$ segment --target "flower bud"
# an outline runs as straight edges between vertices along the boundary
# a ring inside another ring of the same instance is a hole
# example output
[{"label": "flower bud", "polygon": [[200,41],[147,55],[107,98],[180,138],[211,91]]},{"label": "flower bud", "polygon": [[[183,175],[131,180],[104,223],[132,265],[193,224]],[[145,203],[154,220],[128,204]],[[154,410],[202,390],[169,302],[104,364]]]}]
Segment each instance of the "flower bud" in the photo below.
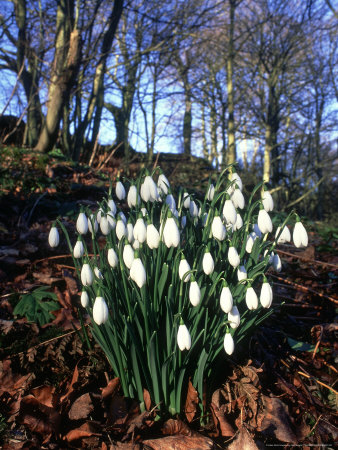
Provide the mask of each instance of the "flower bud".
[{"label": "flower bud", "polygon": [[165,202],[169,207],[169,208],[173,213],[176,209],[176,202],[172,194],[168,194],[166,197]]},{"label": "flower bud", "polygon": [[202,264],[203,270],[206,275],[211,275],[214,270],[214,261],[212,256],[209,250],[206,250],[203,257]]},{"label": "flower bud", "polygon": [[235,268],[239,266],[240,262],[240,258],[237,251],[235,247],[231,246],[228,251],[228,259],[230,264]]},{"label": "flower bud", "polygon": [[48,238],[49,245],[53,248],[58,246],[59,242],[59,236],[58,229],[53,225],[50,230]]},{"label": "flower bud", "polygon": [[159,233],[153,224],[149,224],[147,227],[146,232],[146,242],[150,249],[157,249],[159,245],[160,240],[160,236]]},{"label": "flower bud", "polygon": [[182,324],[180,324],[177,335],[177,341],[179,348],[181,351],[186,350],[184,349],[189,350],[191,347],[191,337],[186,325]]},{"label": "flower bud", "polygon": [[95,322],[99,325],[104,324],[108,319],[108,308],[106,303],[103,297],[99,296],[95,298],[95,300],[93,308],[93,318]]},{"label": "flower bud", "polygon": [[157,184],[159,191],[165,195],[169,194],[168,193],[168,190],[170,187],[169,181],[163,173],[162,172],[159,176]]},{"label": "flower bud", "polygon": [[124,237],[127,237],[127,231],[126,226],[123,220],[119,218],[117,221],[115,232],[117,237],[119,241],[120,240]]},{"label": "flower bud", "polygon": [[146,281],[146,274],[144,266],[140,258],[139,257],[135,257],[132,263],[130,270],[130,276],[133,281],[137,284],[140,289],[143,287]]},{"label": "flower bud", "polygon": [[183,197],[183,204],[184,208],[189,209],[190,205],[190,197],[188,193],[186,192],[184,192]]},{"label": "flower bud", "polygon": [[225,202],[223,209],[223,215],[226,222],[226,223],[234,225],[236,223],[237,217],[237,213],[234,205],[230,199],[227,199]]},{"label": "flower bud", "polygon": [[95,214],[91,214],[88,219],[88,228],[90,232],[95,234],[98,230],[98,222],[94,215]]},{"label": "flower bud", "polygon": [[117,211],[116,205],[113,199],[113,198],[109,197],[111,198],[108,198],[107,203],[109,211],[111,212],[114,217]]},{"label": "flower bud", "polygon": [[179,267],[179,278],[185,282],[187,282],[190,280],[191,274],[189,273],[189,274],[185,276],[186,272],[187,274],[191,269],[190,265],[189,264],[185,258],[184,257],[180,260]]},{"label": "flower bud", "polygon": [[129,189],[127,197],[127,201],[129,208],[131,208],[136,207],[139,200],[139,196],[137,192],[137,188],[135,185],[131,185]]},{"label": "flower bud", "polygon": [[271,219],[268,213],[265,209],[260,209],[258,216],[258,222],[257,220],[258,226],[259,228],[263,235],[267,233],[272,232],[272,228],[273,228]]},{"label": "flower bud", "polygon": [[251,232],[247,237],[246,244],[246,252],[250,254],[252,251],[252,250],[254,243],[255,239],[259,238],[258,237],[255,232]]},{"label": "flower bud", "polygon": [[133,261],[134,259],[134,251],[131,245],[129,243],[125,245],[123,251],[123,260],[128,269],[130,269]]},{"label": "flower bud", "polygon": [[116,184],[115,193],[116,191],[116,197],[121,201],[125,199],[126,197],[126,192],[124,187],[121,181],[118,180]]},{"label": "flower bud", "polygon": [[84,212],[80,212],[76,223],[76,228],[79,234],[86,234],[88,230],[88,221],[86,216]]},{"label": "flower bud", "polygon": [[114,249],[109,247],[107,257],[109,265],[113,268],[115,268],[117,266],[118,262],[118,258],[116,253]]},{"label": "flower bud", "polygon": [[282,269],[282,263],[280,258],[278,254],[274,254],[273,257],[272,264],[274,268],[275,271],[279,273]]},{"label": "flower bud", "polygon": [[134,239],[138,240],[141,243],[145,242],[146,238],[146,226],[144,221],[143,218],[138,218],[135,224],[133,232]]},{"label": "flower bud", "polygon": [[297,248],[306,247],[308,244],[308,237],[307,232],[303,224],[299,221],[297,221],[294,227],[293,234],[293,240],[294,244]]},{"label": "flower bud", "polygon": [[236,329],[240,324],[240,315],[237,306],[233,306],[232,310],[228,313],[228,320],[230,324],[231,328]]},{"label": "flower bud", "polygon": [[225,239],[226,234],[226,230],[221,218],[219,215],[216,215],[213,220],[211,228],[212,234],[214,238],[219,240],[222,241]]},{"label": "flower bud", "polygon": [[273,298],[273,292],[271,286],[267,281],[265,278],[265,280],[262,284],[260,295],[260,301],[261,305],[265,308],[270,308]]},{"label": "flower bud", "polygon": [[195,218],[196,217],[198,217],[199,211],[196,203],[194,202],[196,201],[191,200],[190,202],[189,209],[190,215]]},{"label": "flower bud", "polygon": [[176,222],[174,218],[168,216],[163,229],[163,239],[165,244],[168,248],[171,247],[176,247],[179,245],[180,241],[180,234]]},{"label": "flower bud", "polygon": [[[289,229],[285,224],[282,231],[280,226],[278,227],[275,234],[275,239],[279,235],[277,242],[279,244],[288,243],[286,242],[291,242],[291,234]],[[279,234],[280,232],[280,236]]]},{"label": "flower bud", "polygon": [[224,346],[225,352],[229,355],[230,355],[234,352],[235,344],[234,346],[234,341],[232,336],[228,331],[225,335],[224,340]]},{"label": "flower bud", "polygon": [[228,314],[232,309],[233,307],[233,298],[229,287],[227,286],[223,286],[221,293],[220,300],[220,304],[221,308],[224,312]]},{"label": "flower bud", "polygon": [[237,273],[238,281],[241,281],[247,279],[247,272],[245,266],[244,267],[243,265],[238,268]]},{"label": "flower bud", "polygon": [[194,306],[198,306],[200,302],[201,298],[201,293],[200,288],[197,282],[193,279],[192,278],[189,289],[189,299],[192,305]]},{"label": "flower bud", "polygon": [[236,182],[232,184],[236,186],[241,190],[243,189],[243,184],[241,179],[237,172],[232,172],[231,176],[230,177],[231,182],[235,182],[234,181]]},{"label": "flower bud", "polygon": [[94,280],[94,275],[89,264],[88,263],[84,263],[81,270],[81,281],[84,286],[91,286]]},{"label": "flower bud", "polygon": [[240,229],[243,225],[243,221],[241,216],[238,212],[237,214],[236,223],[234,225],[234,229],[235,231]]},{"label": "flower bud", "polygon": [[212,201],[214,197],[215,189],[214,185],[211,183],[208,188],[207,195],[207,199],[208,201]]},{"label": "flower bud", "polygon": [[100,225],[100,229],[103,235],[107,236],[109,233],[111,229],[108,220],[107,215],[103,215],[101,216]]},{"label": "flower bud", "polygon": [[81,239],[78,239],[75,245],[73,250],[73,254],[74,258],[81,258],[83,256],[84,252],[84,247],[83,243]]},{"label": "flower bud", "polygon": [[263,190],[261,194],[263,206],[265,211],[268,212],[273,210],[274,204],[273,199],[269,191],[265,190],[264,192]]},{"label": "flower bud", "polygon": [[81,304],[83,308],[84,308],[88,307],[89,303],[89,298],[88,294],[84,289],[81,294]]},{"label": "flower bud", "polygon": [[241,190],[240,190],[237,185],[234,191],[231,196],[231,200],[233,203],[235,208],[243,209],[245,205],[245,200]]},{"label": "flower bud", "polygon": [[246,304],[249,310],[254,310],[258,308],[258,298],[254,290],[251,286],[249,286],[246,291],[246,296],[245,301],[246,299]]}]

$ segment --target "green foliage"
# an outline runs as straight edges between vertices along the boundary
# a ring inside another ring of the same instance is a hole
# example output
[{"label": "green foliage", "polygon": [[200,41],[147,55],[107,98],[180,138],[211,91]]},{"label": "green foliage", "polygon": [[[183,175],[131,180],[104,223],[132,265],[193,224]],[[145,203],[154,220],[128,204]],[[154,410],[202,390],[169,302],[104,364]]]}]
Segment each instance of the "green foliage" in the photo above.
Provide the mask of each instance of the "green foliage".
[{"label": "green foliage", "polygon": [[315,348],[315,346],[309,343],[295,340],[289,337],[287,339],[290,346],[293,350],[311,352],[313,352]]},{"label": "green foliage", "polygon": [[[18,315],[26,317],[28,321],[37,323],[41,326],[46,324],[56,317],[50,313],[59,309],[59,304],[52,300],[57,300],[56,294],[48,291],[47,292],[48,286],[40,286],[31,292],[26,294],[22,294],[19,301],[15,307],[13,313],[14,315]],[[48,301],[45,299],[52,299]]]}]

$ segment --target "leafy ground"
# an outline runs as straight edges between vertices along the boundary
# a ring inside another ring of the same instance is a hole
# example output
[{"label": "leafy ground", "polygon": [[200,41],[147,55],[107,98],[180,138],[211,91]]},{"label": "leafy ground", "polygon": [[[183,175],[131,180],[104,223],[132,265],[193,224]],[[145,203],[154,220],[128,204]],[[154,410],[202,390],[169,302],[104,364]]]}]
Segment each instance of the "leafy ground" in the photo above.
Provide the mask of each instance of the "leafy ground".
[{"label": "leafy ground", "polygon": [[[146,412],[141,414],[135,401],[122,397],[119,386],[102,353],[92,340],[86,325],[87,334],[82,332],[81,323],[88,319],[79,315],[79,287],[74,277],[71,260],[65,245],[53,251],[48,247],[47,238],[52,219],[62,214],[71,230],[80,202],[94,207],[120,166],[121,160],[103,158],[95,162],[95,167],[80,167],[66,161],[56,153],[48,158],[19,149],[6,149],[0,173],[0,442],[4,449],[34,448],[203,449],[215,448],[252,449],[279,446],[283,448],[323,446],[333,449],[338,436],[337,419],[337,338],[338,326],[336,322],[338,263],[338,229],[319,224],[310,233],[309,248],[298,252],[291,246],[280,246],[279,251],[285,269],[278,275],[271,273],[274,283],[274,313],[252,338],[248,348],[238,348],[220,376],[219,388],[207,400],[209,414],[201,427],[196,402],[196,393],[192,386],[188,388],[184,417],[163,421],[157,420],[155,406],[145,391]],[[198,191],[211,173],[205,162],[197,159],[192,161],[169,155],[159,161],[172,184],[189,186]],[[132,176],[141,166],[140,158],[135,158],[131,165]]]}]

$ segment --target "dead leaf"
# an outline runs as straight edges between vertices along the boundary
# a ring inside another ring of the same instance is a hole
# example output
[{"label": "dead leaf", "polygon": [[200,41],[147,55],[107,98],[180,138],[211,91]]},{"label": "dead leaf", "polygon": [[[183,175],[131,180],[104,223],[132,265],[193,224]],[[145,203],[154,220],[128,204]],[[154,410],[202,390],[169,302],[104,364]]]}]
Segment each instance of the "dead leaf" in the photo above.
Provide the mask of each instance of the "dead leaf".
[{"label": "dead leaf", "polygon": [[297,443],[297,439],[292,427],[291,419],[287,410],[287,406],[279,399],[274,397],[269,397],[262,395],[262,398],[264,407],[262,424],[258,429],[266,434],[274,436],[281,441],[284,442],[296,444]]},{"label": "dead leaf", "polygon": [[12,330],[13,326],[13,321],[9,320],[6,320],[0,319],[0,328],[1,332],[5,335],[9,333],[8,332]]},{"label": "dead leaf", "polygon": [[180,435],[170,436],[158,439],[151,439],[143,441],[143,445],[144,445],[146,449],[159,450],[192,450],[190,449],[199,450],[206,450],[214,448],[214,444],[211,439],[199,434],[195,434],[192,436]]},{"label": "dead leaf", "polygon": [[120,386],[120,381],[118,377],[115,378],[109,381],[106,387],[101,389],[101,394],[103,399],[105,399],[110,396],[114,397],[115,394],[118,390]]},{"label": "dead leaf", "polygon": [[221,436],[226,437],[231,437],[235,435],[235,432],[232,426],[228,421],[222,408],[217,406],[215,403],[211,403],[211,408],[214,415],[214,421],[216,426],[216,428],[218,423],[221,435]]},{"label": "dead leaf", "polygon": [[179,420],[169,419],[164,424],[162,428],[162,430],[163,434],[168,435],[175,435],[179,434],[181,435],[190,436],[192,435],[192,431],[183,421]]},{"label": "dead leaf", "polygon": [[68,415],[70,420],[75,420],[86,419],[94,410],[94,405],[93,405],[91,397],[89,393],[85,393],[73,402],[69,411]]},{"label": "dead leaf", "polygon": [[79,375],[78,367],[77,364],[74,370],[71,382],[66,393],[60,399],[60,403],[62,403],[69,398],[70,394],[74,391],[74,384],[78,381]]},{"label": "dead leaf", "polygon": [[149,391],[147,389],[143,389],[143,395],[145,406],[147,411],[150,411],[151,407],[151,399]]},{"label": "dead leaf", "polygon": [[55,393],[55,387],[53,386],[46,385],[44,386],[37,387],[35,388],[30,390],[30,393],[41,403],[46,406],[51,407],[51,408],[55,406],[55,402],[56,398]]},{"label": "dead leaf", "polygon": [[196,389],[194,387],[191,381],[191,379],[189,379],[188,389],[187,396],[185,404],[185,414],[187,419],[189,423],[193,420],[194,416],[195,416],[199,401],[198,393]]},{"label": "dead leaf", "polygon": [[255,443],[251,436],[245,427],[242,427],[234,441],[228,446],[228,450],[258,450],[258,448]]}]

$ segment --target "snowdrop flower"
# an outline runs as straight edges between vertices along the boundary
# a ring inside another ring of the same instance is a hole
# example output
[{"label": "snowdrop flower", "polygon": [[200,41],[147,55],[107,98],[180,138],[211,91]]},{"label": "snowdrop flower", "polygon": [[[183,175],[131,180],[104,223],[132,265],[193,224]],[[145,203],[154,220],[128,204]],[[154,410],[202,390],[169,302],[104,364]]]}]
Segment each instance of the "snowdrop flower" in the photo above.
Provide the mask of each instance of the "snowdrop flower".
[{"label": "snowdrop flower", "polygon": [[199,211],[197,206],[195,202],[196,201],[191,200],[190,202],[189,209],[190,215],[195,218],[196,217],[198,217]]},{"label": "snowdrop flower", "polygon": [[107,206],[108,204],[109,212],[110,210],[112,214],[114,217],[117,211],[116,205],[113,199],[114,198],[109,197],[107,201]]},{"label": "snowdrop flower", "polygon": [[146,242],[150,249],[157,249],[159,245],[160,239],[160,235],[158,231],[154,225],[150,223],[151,224],[148,224],[146,231]]},{"label": "snowdrop flower", "polygon": [[251,232],[247,237],[246,246],[246,252],[250,254],[252,251],[252,250],[254,243],[255,239],[259,238],[258,237],[255,232]]},{"label": "snowdrop flower", "polygon": [[240,314],[238,310],[237,306],[233,306],[233,307],[229,313],[228,314],[228,319],[231,328],[235,329],[239,326],[240,322]]},{"label": "snowdrop flower", "polygon": [[236,223],[234,225],[234,231],[239,230],[243,225],[243,221],[241,216],[238,212],[237,214]]},{"label": "snowdrop flower", "polygon": [[144,207],[142,207],[140,211],[141,212],[143,217],[146,217],[148,214],[148,212],[146,208]]},{"label": "snowdrop flower", "polygon": [[278,254],[274,254],[272,264],[275,271],[279,273],[282,269],[282,263],[280,258]]},{"label": "snowdrop flower", "polygon": [[268,213],[265,209],[260,209],[258,216],[258,221],[257,221],[260,231],[264,234],[271,232],[273,227],[272,224],[271,219]]},{"label": "snowdrop flower", "polygon": [[308,244],[308,237],[307,232],[304,226],[301,222],[298,216],[297,217],[297,221],[294,227],[293,234],[293,240],[294,244],[297,248],[306,247]]},{"label": "snowdrop flower", "polygon": [[186,350],[184,349],[189,350],[191,347],[191,337],[189,332],[185,324],[181,321],[181,323],[178,330],[177,337],[177,341],[179,348],[181,351]]},{"label": "snowdrop flower", "polygon": [[260,301],[261,305],[265,308],[270,308],[273,298],[273,293],[272,289],[265,276],[263,278],[263,282],[261,288],[260,297]]},{"label": "snowdrop flower", "polygon": [[185,276],[191,269],[190,265],[189,264],[185,258],[183,254],[182,257],[181,261],[180,259],[179,268],[179,278],[185,282],[188,282],[190,279],[191,275],[189,272],[189,274]]},{"label": "snowdrop flower", "polygon": [[254,310],[258,308],[258,298],[253,288],[249,285],[249,286],[246,291],[246,295],[245,300],[246,300],[246,304],[249,310]]},{"label": "snowdrop flower", "polygon": [[264,209],[267,212],[269,212],[273,210],[274,204],[273,199],[269,191],[268,190],[264,190],[262,191],[261,192],[261,196]]},{"label": "snowdrop flower", "polygon": [[176,203],[174,198],[172,194],[168,194],[166,197],[165,202],[169,207],[169,208],[173,213],[176,209]]},{"label": "snowdrop flower", "polygon": [[116,232],[116,235],[118,239],[119,240],[123,239],[122,238],[127,236],[127,231],[126,226],[123,220],[119,217],[117,221],[115,232]]},{"label": "snowdrop flower", "polygon": [[144,181],[141,185],[140,190],[140,194],[143,201],[146,202],[150,201],[151,194],[150,191],[149,185]]},{"label": "snowdrop flower", "polygon": [[171,247],[176,247],[179,245],[180,241],[180,234],[175,220],[172,216],[171,213],[169,213],[163,229],[163,239],[165,244],[168,248]]},{"label": "snowdrop flower", "polygon": [[225,335],[224,340],[224,346],[225,352],[229,355],[230,355],[234,352],[235,344],[234,346],[234,341],[232,336],[228,331]]},{"label": "snowdrop flower", "polygon": [[219,240],[222,241],[225,239],[226,234],[226,230],[221,218],[216,211],[216,214],[213,220],[211,228],[212,234],[214,238]]},{"label": "snowdrop flower", "polygon": [[112,211],[109,211],[107,215],[107,219],[109,224],[110,230],[115,229],[116,225],[116,221],[114,216],[113,215]]},{"label": "snowdrop flower", "polygon": [[211,275],[214,270],[214,261],[209,249],[207,249],[204,254],[203,258],[202,263],[203,270],[206,275]]},{"label": "snowdrop flower", "polygon": [[133,243],[134,239],[134,233],[133,235],[134,228],[132,223],[128,221],[126,228],[127,230],[127,238],[129,242],[129,243]]},{"label": "snowdrop flower", "polygon": [[226,200],[223,209],[223,215],[226,222],[233,225],[236,223],[237,217],[237,213],[234,205],[227,194],[226,195]]},{"label": "snowdrop flower", "polygon": [[98,296],[95,300],[93,308],[93,318],[95,322],[99,325],[104,324],[108,319],[108,308],[106,303],[103,297],[102,296]]},{"label": "snowdrop flower", "polygon": [[103,235],[107,236],[111,230],[110,225],[108,221],[107,215],[103,215],[101,216],[100,225],[100,229]]},{"label": "snowdrop flower", "polygon": [[236,185],[235,189],[231,196],[231,200],[236,208],[243,209],[245,205],[245,200],[243,195],[242,192],[237,185]]},{"label": "snowdrop flower", "polygon": [[134,251],[132,247],[129,243],[126,243],[123,250],[123,260],[128,269],[130,269],[133,261],[134,259]]},{"label": "snowdrop flower", "polygon": [[150,195],[150,201],[153,202],[157,201],[159,197],[157,186],[153,179],[150,175],[147,175],[145,178],[145,182],[147,185],[149,189]]},{"label": "snowdrop flower", "polygon": [[124,200],[126,197],[126,192],[124,187],[122,183],[118,178],[117,180],[115,190],[116,196],[120,201]]},{"label": "snowdrop flower", "polygon": [[240,262],[240,258],[237,251],[235,247],[231,246],[230,245],[228,252],[228,259],[230,264],[235,268],[239,266]]},{"label": "snowdrop flower", "polygon": [[107,257],[109,265],[113,268],[115,268],[117,266],[118,262],[118,258],[116,253],[114,249],[109,247]]},{"label": "snowdrop flower", "polygon": [[127,220],[125,215],[121,210],[118,214],[118,218],[122,219],[122,220],[126,226],[127,223]]},{"label": "snowdrop flower", "polygon": [[201,298],[201,293],[200,288],[197,282],[194,277],[191,277],[191,281],[189,289],[189,299],[192,305],[194,306],[198,306],[200,302]]},{"label": "snowdrop flower", "polygon": [[182,229],[185,228],[187,219],[186,216],[182,216],[181,219],[181,227]]},{"label": "snowdrop flower", "polygon": [[257,223],[256,223],[254,224],[253,225],[253,232],[258,236],[256,237],[260,238],[262,237],[262,233]]},{"label": "snowdrop flower", "polygon": [[88,221],[86,216],[84,212],[80,212],[79,216],[78,216],[76,224],[76,228],[79,234],[86,234],[88,230]]},{"label": "snowdrop flower", "polygon": [[[289,228],[285,225],[281,232],[281,227],[279,226],[276,231],[275,236],[276,239],[278,235],[279,235],[277,242],[282,244],[287,242],[291,242],[291,234]],[[280,235],[278,234],[280,233]]]},{"label": "snowdrop flower", "polygon": [[233,182],[235,181],[234,185],[237,185],[240,190],[244,189],[243,188],[243,184],[241,179],[237,172],[232,172],[230,179],[232,183]]},{"label": "snowdrop flower", "polygon": [[224,284],[221,292],[220,301],[220,306],[223,311],[228,314],[231,311],[233,307],[233,298],[230,289],[227,284]]},{"label": "snowdrop flower", "polygon": [[157,184],[159,190],[165,195],[169,194],[168,193],[168,190],[170,187],[169,181],[163,173],[162,172],[159,176]]},{"label": "snowdrop flower", "polygon": [[136,239],[135,239],[132,244],[133,249],[136,250],[140,248],[140,244],[138,240]]},{"label": "snowdrop flower", "polygon": [[211,183],[209,186],[207,193],[207,199],[208,201],[212,201],[214,197],[215,190],[215,186]]},{"label": "snowdrop flower", "polygon": [[237,273],[238,281],[241,281],[247,279],[247,272],[244,265],[243,265],[238,268]]},{"label": "snowdrop flower", "polygon": [[94,271],[95,275],[98,279],[103,279],[103,276],[101,272],[98,267],[94,267]]},{"label": "snowdrop flower", "polygon": [[99,224],[101,220],[102,215],[106,213],[105,212],[102,208],[99,208],[97,212],[96,218],[98,223]]},{"label": "snowdrop flower", "polygon": [[[272,252],[268,255],[269,257],[269,264],[272,265],[273,265],[274,254],[275,256],[274,252]],[[264,254],[263,257],[264,255],[264,259],[269,252],[269,249],[267,249],[264,252]]]},{"label": "snowdrop flower", "polygon": [[184,208],[189,209],[190,205],[190,197],[188,193],[186,192],[184,192],[183,197],[183,204]]},{"label": "snowdrop flower", "polygon": [[83,256],[84,252],[84,246],[82,241],[81,238],[79,238],[76,243],[73,250],[73,256],[76,258],[81,258]]},{"label": "snowdrop flower", "polygon": [[139,257],[137,249],[135,252],[134,259],[131,266],[130,271],[130,276],[133,281],[137,284],[140,289],[143,287],[146,281],[146,272],[143,264],[140,258]]},{"label": "snowdrop flower", "polygon": [[58,230],[55,225],[53,225],[50,230],[48,238],[49,245],[53,248],[58,246],[59,242],[59,235]]},{"label": "snowdrop flower", "polygon": [[91,286],[94,280],[94,275],[89,264],[88,263],[84,263],[81,270],[81,281],[84,286]]},{"label": "snowdrop flower", "polygon": [[131,208],[137,206],[138,202],[140,201],[140,197],[137,192],[137,188],[135,185],[131,185],[129,189],[127,197],[127,201],[129,208]]},{"label": "snowdrop flower", "polygon": [[88,228],[90,232],[90,233],[95,234],[98,230],[98,222],[94,215],[95,214],[91,214],[88,219]]},{"label": "snowdrop flower", "polygon": [[133,232],[134,239],[138,240],[141,243],[145,242],[146,238],[146,226],[144,221],[142,217],[139,217],[136,222],[134,227]]},{"label": "snowdrop flower", "polygon": [[89,304],[89,298],[88,294],[84,289],[81,294],[81,304],[83,308],[87,308]]}]

